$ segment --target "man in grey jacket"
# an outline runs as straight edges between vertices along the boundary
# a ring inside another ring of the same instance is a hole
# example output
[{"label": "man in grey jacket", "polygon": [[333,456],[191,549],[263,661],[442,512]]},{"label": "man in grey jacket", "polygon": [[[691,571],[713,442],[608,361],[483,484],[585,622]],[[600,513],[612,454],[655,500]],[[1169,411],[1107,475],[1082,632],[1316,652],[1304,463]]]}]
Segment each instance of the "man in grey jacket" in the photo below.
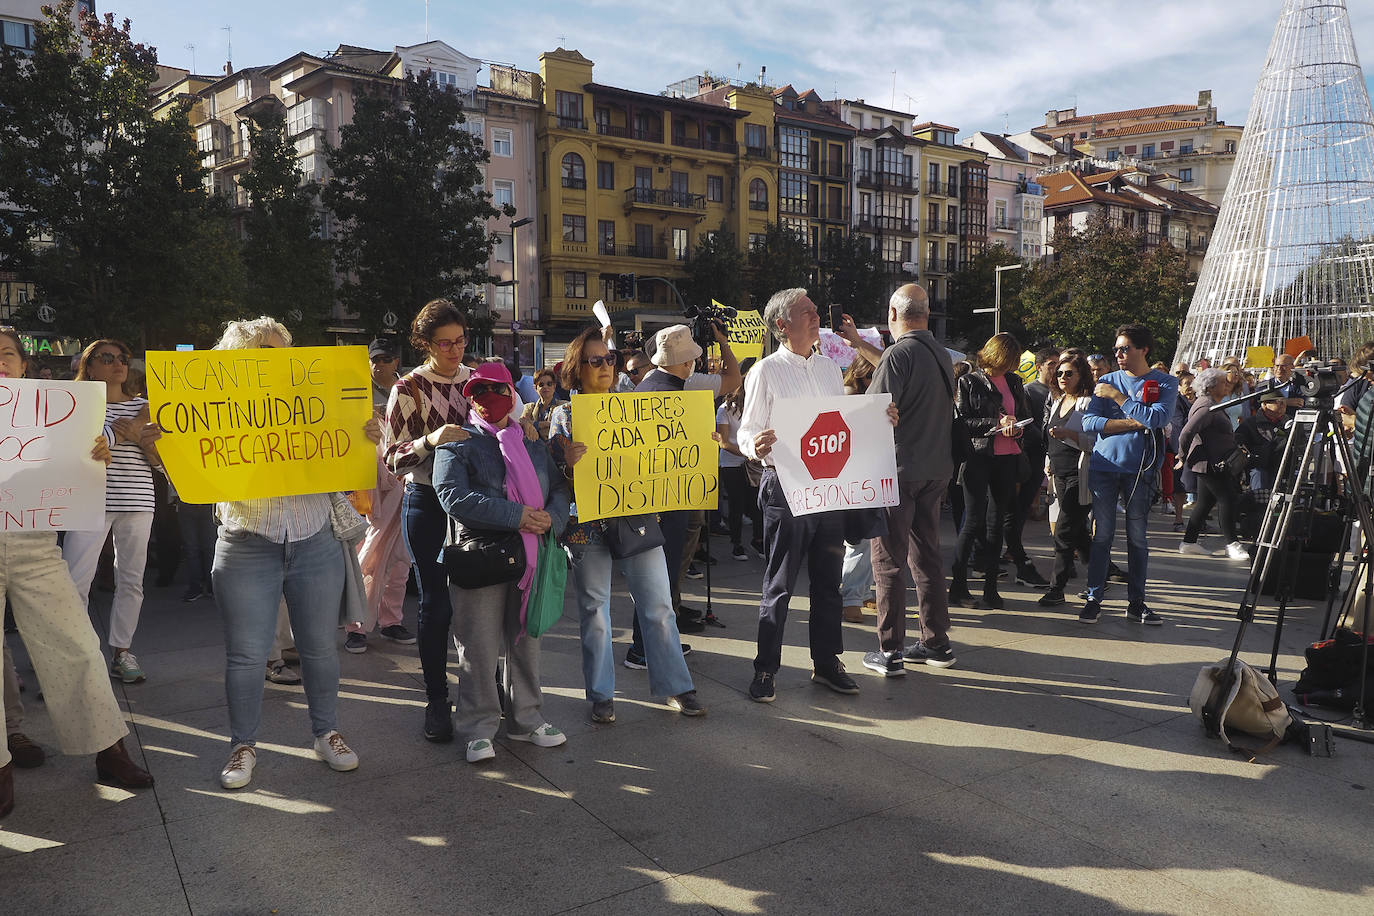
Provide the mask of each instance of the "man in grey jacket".
[{"label": "man in grey jacket", "polygon": [[[899,417],[895,432],[900,504],[885,510],[887,531],[871,541],[876,590],[879,650],[865,654],[864,666],[889,677],[905,674],[903,660],[947,669],[956,662],[949,638],[948,594],[939,538],[940,502],[954,471],[951,453],[951,427],[953,415],[953,381],[949,355],[928,330],[929,306],[926,291],[914,282],[900,287],[890,298],[888,324],[896,342],[883,352],[868,393],[890,392]],[[922,637],[909,647],[905,645],[906,591],[903,566],[909,567],[916,585]]]}]

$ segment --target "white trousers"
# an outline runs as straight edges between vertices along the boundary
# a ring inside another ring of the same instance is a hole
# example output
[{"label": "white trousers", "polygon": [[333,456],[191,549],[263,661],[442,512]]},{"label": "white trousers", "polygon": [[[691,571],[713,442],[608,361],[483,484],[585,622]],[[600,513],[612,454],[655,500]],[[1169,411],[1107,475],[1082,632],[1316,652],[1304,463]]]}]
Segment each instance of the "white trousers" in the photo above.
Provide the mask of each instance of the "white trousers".
[{"label": "white trousers", "polygon": [[113,530],[114,538],[116,587],[111,609],[108,639],[109,647],[130,648],[141,610],[148,545],[154,512],[131,512],[106,512],[104,528],[94,531],[68,531],[64,540],[62,554],[70,569],[72,579],[84,605],[88,607],[90,590],[106,538]]},{"label": "white trousers", "polygon": [[[97,637],[51,531],[0,534],[0,595],[7,597],[43,689],[44,701],[53,721],[63,753],[92,754],[109,747],[129,733],[113,694],[108,669]],[[12,759],[6,745],[0,744],[0,768]],[[0,694],[7,690],[5,679],[0,678]]]}]

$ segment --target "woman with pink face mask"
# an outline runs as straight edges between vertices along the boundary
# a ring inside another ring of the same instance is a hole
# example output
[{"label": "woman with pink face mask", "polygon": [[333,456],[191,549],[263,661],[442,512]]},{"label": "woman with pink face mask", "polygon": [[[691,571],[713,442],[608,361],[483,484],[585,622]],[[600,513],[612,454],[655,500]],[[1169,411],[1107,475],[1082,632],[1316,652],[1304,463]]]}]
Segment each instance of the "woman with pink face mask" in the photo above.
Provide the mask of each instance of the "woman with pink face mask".
[{"label": "woman with pink face mask", "polygon": [[[128,731],[112,691],[100,644],[51,531],[0,532],[0,605],[8,599],[43,688],[44,703],[51,714],[63,752],[70,754],[96,753],[97,774],[101,780],[128,789],[151,787],[154,778],[131,760],[122,742]],[[14,329],[0,327],[0,378],[23,378],[27,361],[24,345]],[[14,807],[13,765],[7,744],[0,744],[0,818]],[[91,457],[108,466],[112,456],[104,435],[96,437]],[[5,679],[0,679],[0,706],[7,698],[3,696]]]},{"label": "woman with pink face mask", "polygon": [[558,538],[568,521],[569,495],[562,474],[556,470],[545,441],[529,438],[511,415],[516,399],[510,374],[502,362],[482,363],[463,384],[462,394],[469,404],[467,439],[440,444],[434,455],[433,486],[441,508],[463,526],[490,531],[520,531],[527,565],[520,580],[474,589],[449,588],[454,630],[464,649],[454,730],[466,747],[467,762],[478,763],[495,757],[494,738],[503,713],[494,676],[500,655],[506,655],[511,687],[505,710],[508,739],[550,748],[566,742],[566,735],[542,719],[542,697],[539,681],[539,640],[524,632],[525,611],[534,577],[539,537],[550,531]]}]

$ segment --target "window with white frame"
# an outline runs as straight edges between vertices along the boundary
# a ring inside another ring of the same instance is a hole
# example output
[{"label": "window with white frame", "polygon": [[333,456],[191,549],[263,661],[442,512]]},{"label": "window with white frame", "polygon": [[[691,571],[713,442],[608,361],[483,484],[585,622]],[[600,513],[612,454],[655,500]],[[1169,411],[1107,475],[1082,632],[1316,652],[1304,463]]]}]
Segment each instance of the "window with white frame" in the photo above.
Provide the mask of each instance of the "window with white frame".
[{"label": "window with white frame", "polygon": [[0,20],[4,24],[0,32],[0,44],[7,49],[11,49],[23,54],[31,54],[34,48],[35,32],[34,27],[28,23],[9,20]]},{"label": "window with white frame", "polygon": [[324,99],[312,98],[300,101],[288,110],[287,123],[288,136],[293,136],[312,129],[324,129],[326,125],[326,109]]},{"label": "window with white frame", "polygon": [[498,233],[496,236],[496,243],[492,251],[492,257],[494,261],[502,263],[509,263],[513,261],[513,247],[511,235]]},{"label": "window with white frame", "polygon": [[214,152],[217,148],[217,123],[211,122],[196,127],[196,139],[198,151],[205,153]]},{"label": "window with white frame", "polygon": [[497,179],[492,181],[492,198],[491,202],[494,207],[500,208],[514,205],[514,181]]},{"label": "window with white frame", "polygon": [[493,156],[508,157],[513,156],[512,145],[512,130],[507,128],[492,128],[491,135],[491,147],[490,151]]},{"label": "window with white frame", "polygon": [[512,310],[514,306],[514,286],[493,286],[493,295],[489,306],[496,311],[505,311]]},{"label": "window with white frame", "polygon": [[250,79],[246,78],[240,78],[237,82],[237,87],[236,94],[238,99],[245,99],[249,98],[251,89]]}]

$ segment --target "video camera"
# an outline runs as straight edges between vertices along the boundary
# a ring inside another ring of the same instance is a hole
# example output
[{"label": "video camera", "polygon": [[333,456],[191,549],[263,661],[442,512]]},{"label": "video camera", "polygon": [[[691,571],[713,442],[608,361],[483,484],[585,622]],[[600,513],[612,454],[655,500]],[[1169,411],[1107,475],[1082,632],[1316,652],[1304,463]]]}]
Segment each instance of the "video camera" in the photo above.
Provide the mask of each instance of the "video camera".
[{"label": "video camera", "polygon": [[1326,361],[1310,360],[1304,364],[1294,368],[1294,381],[1298,381],[1304,398],[1333,399],[1341,389],[1339,370],[1344,369],[1345,365]]},{"label": "video camera", "polygon": [[689,320],[693,340],[706,352],[717,341],[712,327],[719,327],[724,333],[728,321],[735,318],[738,312],[735,307],[712,305],[705,306],[686,306],[683,316]]}]

